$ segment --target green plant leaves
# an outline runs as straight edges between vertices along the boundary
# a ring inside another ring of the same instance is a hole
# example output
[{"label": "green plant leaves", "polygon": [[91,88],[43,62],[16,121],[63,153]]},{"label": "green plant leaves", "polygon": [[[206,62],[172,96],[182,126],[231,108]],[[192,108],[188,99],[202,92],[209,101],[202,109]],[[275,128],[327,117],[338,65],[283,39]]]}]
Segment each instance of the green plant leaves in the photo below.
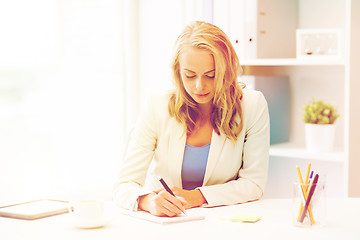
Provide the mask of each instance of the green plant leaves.
[{"label": "green plant leaves", "polygon": [[305,123],[320,124],[333,124],[339,116],[339,115],[336,108],[330,104],[320,101],[313,99],[311,103],[307,105],[305,105],[304,110],[303,120]]}]

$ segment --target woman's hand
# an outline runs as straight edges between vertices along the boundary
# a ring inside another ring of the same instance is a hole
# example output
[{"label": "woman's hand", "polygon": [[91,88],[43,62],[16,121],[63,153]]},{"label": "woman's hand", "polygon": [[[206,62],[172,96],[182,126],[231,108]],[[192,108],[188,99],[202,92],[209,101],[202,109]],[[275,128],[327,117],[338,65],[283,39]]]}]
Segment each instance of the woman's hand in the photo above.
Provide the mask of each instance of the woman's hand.
[{"label": "woman's hand", "polygon": [[185,200],[185,208],[187,209],[200,206],[208,202],[206,200],[199,189],[191,190],[184,190],[180,188],[175,187],[171,188],[171,189],[176,196]]},{"label": "woman's hand", "polygon": [[139,208],[149,212],[153,215],[158,216],[168,216],[172,217],[180,214],[185,211],[185,205],[187,205],[186,201],[180,197],[175,197],[163,189],[158,191],[139,197]]}]

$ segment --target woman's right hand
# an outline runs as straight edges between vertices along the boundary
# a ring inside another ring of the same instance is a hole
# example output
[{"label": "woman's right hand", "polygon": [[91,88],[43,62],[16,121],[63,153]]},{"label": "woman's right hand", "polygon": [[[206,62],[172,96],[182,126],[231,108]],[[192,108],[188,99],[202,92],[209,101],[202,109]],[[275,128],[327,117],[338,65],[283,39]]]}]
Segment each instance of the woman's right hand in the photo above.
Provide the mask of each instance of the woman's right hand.
[{"label": "woman's right hand", "polygon": [[158,191],[145,195],[139,197],[139,209],[149,212],[153,215],[158,216],[167,216],[171,217],[176,216],[186,211],[184,205],[186,204],[185,200],[180,197],[175,197],[165,190],[163,189]]}]

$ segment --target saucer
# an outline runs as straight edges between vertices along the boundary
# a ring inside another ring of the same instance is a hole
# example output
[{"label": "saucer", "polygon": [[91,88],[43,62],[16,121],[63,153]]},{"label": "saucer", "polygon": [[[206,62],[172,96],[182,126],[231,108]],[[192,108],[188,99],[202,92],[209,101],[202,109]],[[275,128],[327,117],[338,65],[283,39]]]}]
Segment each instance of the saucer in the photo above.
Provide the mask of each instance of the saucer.
[{"label": "saucer", "polygon": [[81,221],[73,221],[73,226],[74,224],[77,228],[88,229],[96,228],[100,228],[106,225],[111,219],[108,217],[104,217],[96,221],[87,222]]}]

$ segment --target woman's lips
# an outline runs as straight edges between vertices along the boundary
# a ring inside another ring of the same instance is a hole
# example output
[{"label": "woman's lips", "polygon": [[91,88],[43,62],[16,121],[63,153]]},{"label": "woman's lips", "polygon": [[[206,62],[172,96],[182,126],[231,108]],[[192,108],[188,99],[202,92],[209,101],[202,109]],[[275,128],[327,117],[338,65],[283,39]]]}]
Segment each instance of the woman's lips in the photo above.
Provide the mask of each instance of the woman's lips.
[{"label": "woman's lips", "polygon": [[208,96],[209,94],[210,93],[201,94],[197,94],[195,93],[194,95],[199,98],[204,98]]}]

